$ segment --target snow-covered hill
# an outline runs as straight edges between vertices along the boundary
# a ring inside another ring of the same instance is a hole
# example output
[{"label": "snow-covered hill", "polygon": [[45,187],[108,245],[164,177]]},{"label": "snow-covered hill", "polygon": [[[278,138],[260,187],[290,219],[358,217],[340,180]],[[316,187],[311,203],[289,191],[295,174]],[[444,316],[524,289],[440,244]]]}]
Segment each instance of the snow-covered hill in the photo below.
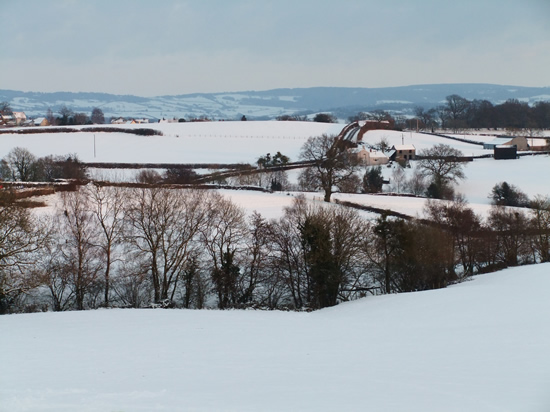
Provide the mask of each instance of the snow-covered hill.
[{"label": "snow-covered hill", "polygon": [[130,163],[225,163],[254,162],[262,155],[279,151],[296,161],[301,147],[309,137],[324,134],[338,134],[345,125],[313,122],[241,121],[225,122],[214,122],[157,123],[145,125],[124,125],[118,127],[127,128],[151,128],[162,132],[163,136],[140,136],[125,133],[83,132],[71,133],[9,134],[0,134],[0,157],[5,156],[12,148],[17,146],[26,148],[39,157],[51,154],[61,154],[75,153],[84,162]]},{"label": "snow-covered hill", "polygon": [[316,411],[456,412],[473,411],[544,412],[550,410],[550,301],[548,297],[550,264],[540,264],[474,277],[472,281],[439,290],[372,297],[312,313],[248,311],[118,310],[10,315],[0,317],[0,412],[75,411]]},{"label": "snow-covered hill", "polygon": [[397,87],[375,88],[351,88],[325,87],[215,93],[201,93],[185,95],[148,97],[124,96],[101,93],[70,93],[66,92],[48,93],[25,92],[10,90],[0,90],[0,101],[8,101],[14,110],[25,111],[28,116],[38,117],[45,116],[49,107],[55,112],[65,106],[76,112],[90,113],[95,106],[102,109],[107,118],[120,116],[153,119],[207,116],[216,119],[238,119],[244,114],[250,118],[263,119],[271,119],[284,114],[305,114],[326,111],[336,112],[343,119],[360,111],[377,110],[386,110],[411,111],[415,106],[432,107],[439,105],[448,95],[457,94],[468,99],[485,99],[497,104],[513,98],[529,103],[550,99],[550,87],[526,87],[485,84],[432,84]]}]

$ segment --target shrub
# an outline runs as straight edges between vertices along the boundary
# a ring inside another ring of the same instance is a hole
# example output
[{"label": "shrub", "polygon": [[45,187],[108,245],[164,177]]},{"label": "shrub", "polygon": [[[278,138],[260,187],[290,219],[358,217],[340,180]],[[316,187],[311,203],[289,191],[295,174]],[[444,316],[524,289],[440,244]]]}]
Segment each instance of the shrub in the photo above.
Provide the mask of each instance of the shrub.
[{"label": "shrub", "polygon": [[509,184],[506,182],[501,182],[493,187],[491,192],[488,197],[491,199],[491,203],[495,205],[504,206],[527,207],[529,206],[529,200],[526,194],[514,185]]},{"label": "shrub", "polygon": [[363,189],[364,193],[377,193],[381,192],[384,181],[382,174],[382,170],[380,166],[376,166],[378,167],[373,167],[366,171],[363,180]]}]

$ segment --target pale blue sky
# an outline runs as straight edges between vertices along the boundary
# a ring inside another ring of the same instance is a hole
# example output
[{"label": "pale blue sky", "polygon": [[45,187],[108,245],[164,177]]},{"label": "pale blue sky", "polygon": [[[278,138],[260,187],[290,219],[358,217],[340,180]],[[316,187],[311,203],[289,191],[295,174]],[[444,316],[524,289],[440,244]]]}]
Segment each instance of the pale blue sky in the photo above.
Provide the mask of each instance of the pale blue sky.
[{"label": "pale blue sky", "polygon": [[320,86],[379,87],[434,83],[491,83],[522,86],[550,86],[550,0],[195,0],[16,0],[0,0],[0,89],[49,92],[54,91],[87,91],[146,96]]}]

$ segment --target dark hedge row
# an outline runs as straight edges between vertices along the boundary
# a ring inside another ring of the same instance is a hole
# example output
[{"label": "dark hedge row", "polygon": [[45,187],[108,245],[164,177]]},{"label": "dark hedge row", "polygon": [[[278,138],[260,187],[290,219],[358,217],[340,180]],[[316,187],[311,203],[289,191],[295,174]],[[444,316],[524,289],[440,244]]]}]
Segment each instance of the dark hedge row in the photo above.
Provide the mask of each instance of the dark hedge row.
[{"label": "dark hedge row", "polygon": [[239,163],[233,164],[207,163],[169,164],[171,163],[107,163],[94,162],[90,163],[83,163],[86,167],[91,168],[118,169],[122,168],[123,169],[221,169],[244,170],[255,169],[254,167],[248,164]]},{"label": "dark hedge row", "polygon": [[12,129],[6,129],[0,130],[0,133],[13,134],[30,134],[53,133],[74,133],[85,132],[98,133],[102,132],[107,133],[126,133],[144,136],[149,136],[158,135],[162,136],[162,132],[158,130],[147,128],[127,128],[107,127],[103,126],[101,127],[87,127],[83,128],[63,127],[28,128]]}]

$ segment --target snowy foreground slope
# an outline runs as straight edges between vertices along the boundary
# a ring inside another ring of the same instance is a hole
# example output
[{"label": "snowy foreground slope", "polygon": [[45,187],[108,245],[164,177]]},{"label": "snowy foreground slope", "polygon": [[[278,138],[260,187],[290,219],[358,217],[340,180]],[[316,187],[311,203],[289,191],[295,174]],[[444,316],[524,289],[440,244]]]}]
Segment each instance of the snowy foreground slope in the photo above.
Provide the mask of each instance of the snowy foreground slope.
[{"label": "snowy foreground slope", "polygon": [[2,316],[0,320],[0,411],[421,411],[499,411],[544,412],[550,410],[550,300],[547,295],[550,285],[550,264],[540,264],[476,277],[471,281],[442,290],[373,297],[312,313],[241,311],[141,310],[107,310]]}]

